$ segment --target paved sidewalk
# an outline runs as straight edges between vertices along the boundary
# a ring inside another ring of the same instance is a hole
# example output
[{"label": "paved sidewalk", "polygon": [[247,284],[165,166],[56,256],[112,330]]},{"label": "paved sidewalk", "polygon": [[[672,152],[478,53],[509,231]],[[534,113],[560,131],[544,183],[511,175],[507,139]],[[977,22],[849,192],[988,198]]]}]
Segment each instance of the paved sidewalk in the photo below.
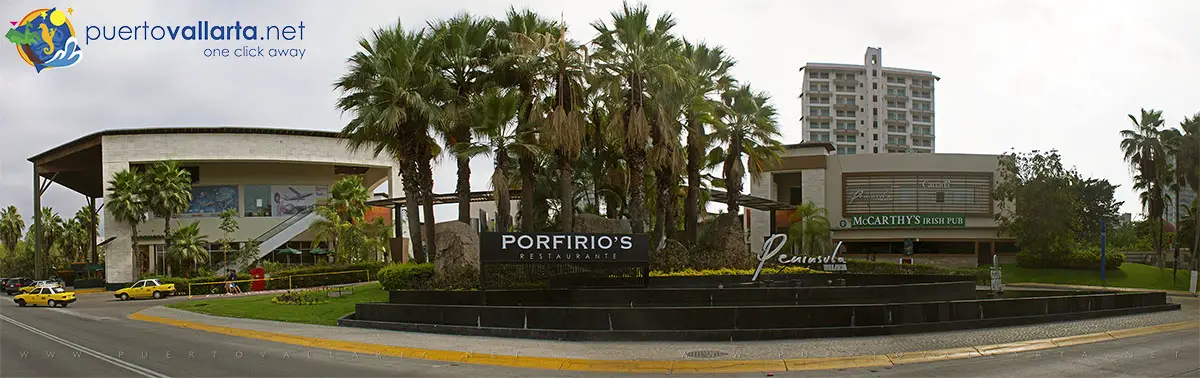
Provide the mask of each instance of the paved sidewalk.
[{"label": "paved sidewalk", "polygon": [[1182,310],[1036,325],[892,336],[737,342],[573,342],[447,335],[312,325],[205,315],[160,306],[140,311],[141,315],[198,323],[207,325],[321,339],[390,346],[511,356],[611,360],[690,360],[685,353],[695,351],[714,351],[726,354],[712,360],[756,360],[896,354],[954,348],[963,348],[1109,332],[1132,328],[1200,320],[1200,300],[1193,298],[1171,297],[1170,301],[1182,304]]}]

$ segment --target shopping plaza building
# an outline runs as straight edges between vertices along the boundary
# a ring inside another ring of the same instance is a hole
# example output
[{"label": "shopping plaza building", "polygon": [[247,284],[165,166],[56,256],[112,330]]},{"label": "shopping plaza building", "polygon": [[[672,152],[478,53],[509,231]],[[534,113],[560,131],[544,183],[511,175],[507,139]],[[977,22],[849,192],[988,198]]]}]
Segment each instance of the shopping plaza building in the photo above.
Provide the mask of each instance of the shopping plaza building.
[{"label": "shopping plaza building", "polygon": [[[236,210],[239,229],[229,236],[236,244],[251,241],[258,243],[261,258],[282,250],[296,255],[287,258],[312,261],[321,258],[310,227],[318,218],[313,207],[328,197],[330,185],[345,177],[359,176],[371,194],[387,184],[386,196],[397,197],[400,193],[397,168],[387,155],[375,156],[369,148],[351,152],[337,132],[233,127],[195,127],[191,128],[154,128],[107,130],[88,135],[51,149],[28,159],[34,164],[35,206],[40,206],[40,196],[53,183],[82,194],[94,207],[97,199],[105,198],[111,187],[110,181],[117,172],[128,169],[143,169],[153,162],[175,160],[192,175],[192,200],[188,209],[171,222],[172,229],[198,221],[201,234],[214,241],[223,237],[218,214],[229,209]],[[105,280],[110,283],[131,282],[142,274],[164,273],[163,219],[152,217],[138,226],[140,257],[138,273],[134,271],[131,247],[132,226],[116,219],[112,211],[101,206],[103,240],[110,240],[105,246]],[[406,251],[402,230],[400,236],[392,238],[391,251]],[[391,219],[394,215],[385,213],[381,217]]]},{"label": "shopping plaza building", "polygon": [[[1015,240],[1000,233],[993,216],[998,209],[991,190],[999,178],[998,155],[957,154],[837,154],[835,145],[829,143],[811,142],[786,146],[778,163],[768,167],[758,180],[751,180],[751,196],[789,205],[799,205],[808,201],[827,210],[834,244],[842,243],[840,254],[848,257],[897,262],[902,258],[911,258],[914,263],[961,267],[990,264],[995,253],[1006,263],[1015,257]],[[751,248],[756,251],[772,233],[787,233],[794,210],[779,209],[769,211],[746,209]]]}]

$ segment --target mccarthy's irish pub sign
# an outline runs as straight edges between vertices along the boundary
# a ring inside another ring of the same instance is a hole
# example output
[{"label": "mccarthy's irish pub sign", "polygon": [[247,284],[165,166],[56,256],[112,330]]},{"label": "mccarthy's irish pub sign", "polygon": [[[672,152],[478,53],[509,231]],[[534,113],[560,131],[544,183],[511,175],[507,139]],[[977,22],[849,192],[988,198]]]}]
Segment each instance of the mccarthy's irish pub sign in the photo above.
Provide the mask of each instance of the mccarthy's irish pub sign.
[{"label": "mccarthy's irish pub sign", "polygon": [[842,228],[948,228],[965,227],[965,214],[929,213],[920,214],[874,214],[852,215],[838,223]]}]

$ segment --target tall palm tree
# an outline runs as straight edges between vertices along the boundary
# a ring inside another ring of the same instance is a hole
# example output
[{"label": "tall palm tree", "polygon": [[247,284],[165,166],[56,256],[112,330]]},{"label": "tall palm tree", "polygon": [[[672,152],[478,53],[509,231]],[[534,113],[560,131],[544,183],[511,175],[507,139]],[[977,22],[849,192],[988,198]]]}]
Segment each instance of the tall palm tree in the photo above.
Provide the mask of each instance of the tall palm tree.
[{"label": "tall palm tree", "polygon": [[733,84],[728,72],[736,63],[719,46],[711,47],[703,43],[692,43],[686,40],[683,42],[684,82],[683,89],[685,130],[687,131],[687,167],[687,191],[684,208],[684,241],[689,245],[696,243],[701,209],[700,205],[701,193],[701,168],[710,144],[707,129],[715,123],[716,109],[722,104],[713,97]]},{"label": "tall palm tree", "polygon": [[677,85],[679,76],[672,64],[675,56],[674,38],[670,33],[676,22],[669,13],[658,16],[652,27],[650,14],[646,6],[641,4],[632,6],[626,2],[621,9],[611,13],[611,25],[601,20],[591,23],[599,34],[592,42],[598,47],[593,57],[597,61],[596,69],[603,71],[614,80],[620,80],[625,95],[619,106],[621,116],[610,119],[610,132],[623,136],[625,160],[629,169],[629,199],[627,207],[630,215],[633,232],[640,233],[645,231],[645,169],[651,129],[647,111],[647,101],[651,94],[648,83],[654,82],[669,85]]},{"label": "tall palm tree", "polygon": [[41,219],[42,236],[44,251],[48,256],[60,240],[64,233],[64,220],[50,207],[43,207],[38,215]]},{"label": "tall palm tree", "polygon": [[171,217],[186,211],[192,199],[190,173],[179,166],[178,162],[172,161],[161,161],[153,164],[147,172],[145,190],[145,196],[152,213],[164,219],[164,242],[166,250],[170,250],[172,242],[172,234],[170,226]]},{"label": "tall palm tree", "polygon": [[199,227],[199,223],[195,221],[187,225],[179,228],[172,236],[173,242],[167,250],[166,256],[169,260],[177,263],[191,274],[187,267],[199,264],[204,264],[208,262],[210,256],[206,247],[208,244],[207,235],[200,234]]},{"label": "tall palm tree", "polygon": [[[99,218],[98,213],[88,206],[84,206],[75,213],[75,219],[79,222],[80,228],[86,244],[81,247],[86,256],[87,253],[92,252],[91,247],[95,242],[93,235],[98,235],[99,227]],[[98,256],[92,255],[90,261],[94,263],[98,261]]]},{"label": "tall palm tree", "polygon": [[[1182,231],[1184,218],[1180,212],[1179,191],[1183,188],[1189,188],[1195,192],[1200,191],[1200,113],[1190,117],[1186,117],[1181,123],[1179,129],[1168,129],[1163,131],[1163,143],[1172,162],[1172,173],[1171,188],[1175,193],[1175,203],[1177,218],[1177,230]],[[1194,227],[1187,227],[1194,232],[1192,245],[1200,244],[1200,228]],[[1178,247],[1180,243],[1176,242],[1176,253],[1178,256]],[[1177,237],[1182,238],[1183,234],[1178,232]],[[1195,218],[1186,218],[1194,222]]]},{"label": "tall palm tree", "polygon": [[1134,188],[1142,191],[1139,196],[1151,220],[1157,224],[1157,236],[1154,242],[1159,267],[1163,268],[1162,241],[1162,214],[1164,206],[1164,184],[1167,178],[1167,167],[1166,150],[1162,143],[1161,128],[1164,122],[1161,111],[1141,109],[1140,119],[1132,114],[1127,115],[1135,127],[1120,132],[1122,137],[1121,146],[1125,160],[1135,172]]},{"label": "tall palm tree", "polygon": [[518,35],[517,53],[530,56],[547,84],[553,87],[543,124],[541,126],[545,143],[553,153],[559,176],[558,180],[560,205],[559,222],[564,232],[572,232],[575,206],[573,163],[580,158],[585,130],[585,122],[582,103],[585,90],[584,78],[587,65],[586,48],[567,38],[565,25],[556,33],[542,33],[531,35]]},{"label": "tall palm tree", "polygon": [[338,108],[353,115],[353,119],[342,129],[351,150],[371,148],[376,156],[384,152],[396,159],[401,172],[403,188],[406,194],[406,209],[410,237],[418,262],[424,258],[418,206],[425,193],[420,166],[428,166],[431,158],[424,154],[422,145],[429,140],[429,125],[440,119],[440,110],[434,101],[445,92],[445,85],[440,75],[429,65],[438,49],[424,30],[406,31],[400,22],[393,26],[377,30],[369,38],[359,39],[360,50],[348,59],[349,70],[334,85],[344,94],[338,101]]},{"label": "tall palm tree", "polygon": [[668,86],[653,81],[654,95],[648,100],[649,108],[652,112],[650,119],[652,145],[648,155],[648,165],[654,168],[655,187],[656,191],[654,225],[652,232],[654,243],[661,246],[665,238],[673,238],[677,223],[676,218],[681,175],[683,171],[683,152],[679,137],[683,126],[681,121],[683,98],[681,88]]},{"label": "tall palm tree", "polygon": [[[560,23],[542,17],[532,10],[509,7],[504,18],[495,25],[499,53],[492,65],[494,80],[499,85],[516,90],[520,97],[521,109],[518,115],[517,133],[522,139],[521,144],[530,146],[538,144],[540,117],[537,106],[547,85],[536,56],[518,53],[522,40],[534,35],[547,34],[557,35],[562,32]],[[534,231],[538,220],[535,207],[538,203],[535,193],[536,176],[541,167],[538,163],[538,156],[535,151],[524,149],[516,149],[511,152],[516,153],[521,185],[521,197],[519,213],[522,231]]]},{"label": "tall palm tree", "polygon": [[725,150],[715,149],[717,155],[724,155],[723,176],[728,194],[727,198],[728,212],[736,215],[741,210],[736,196],[741,193],[743,178],[747,172],[741,157],[746,156],[751,178],[758,179],[767,163],[778,160],[778,155],[782,148],[778,140],[780,135],[776,118],[776,110],[769,102],[769,97],[764,93],[754,91],[749,85],[743,85],[722,94],[724,101],[723,120],[717,126],[715,136],[725,142]]},{"label": "tall palm tree", "polygon": [[145,190],[145,181],[142,175],[135,170],[125,169],[115,174],[109,182],[109,193],[105,201],[105,205],[116,221],[127,224],[131,227],[131,249],[132,267],[135,277],[139,272],[138,225],[146,220],[149,209],[146,203],[144,194]]},{"label": "tall palm tree", "polygon": [[798,246],[802,255],[810,256],[823,255],[831,249],[830,228],[826,209],[820,207],[810,200],[801,205],[797,206],[796,211],[789,217],[790,225],[788,232],[788,238],[787,247]]},{"label": "tall palm tree", "polygon": [[0,241],[4,246],[7,253],[14,253],[21,238],[24,233],[24,222],[15,206],[11,205],[0,211]]},{"label": "tall palm tree", "polygon": [[494,87],[488,89],[474,105],[474,112],[473,124],[477,135],[483,137],[483,141],[477,141],[464,149],[459,153],[471,155],[490,153],[494,156],[495,166],[491,180],[497,208],[496,227],[498,231],[507,232],[512,228],[510,191],[512,184],[511,176],[512,168],[511,162],[515,156],[519,156],[516,151],[536,152],[537,146],[525,144],[526,138],[521,134],[532,132],[531,129],[518,127],[516,120],[522,106],[522,95],[514,90],[505,91]]},{"label": "tall palm tree", "polygon": [[84,254],[83,245],[86,239],[86,229],[81,223],[78,218],[68,218],[63,224],[63,232],[60,243],[60,251],[65,258],[72,262],[78,261],[79,257]]},{"label": "tall palm tree", "polygon": [[[449,148],[459,144],[469,145],[472,139],[470,105],[479,95],[487,81],[495,42],[492,32],[496,22],[489,18],[474,17],[467,13],[462,13],[450,19],[430,24],[435,42],[438,47],[434,58],[435,66],[440,72],[452,91],[445,105],[445,116],[442,120],[442,132]],[[471,218],[470,191],[470,156],[460,156],[456,157],[457,168],[458,220],[468,224]]]}]

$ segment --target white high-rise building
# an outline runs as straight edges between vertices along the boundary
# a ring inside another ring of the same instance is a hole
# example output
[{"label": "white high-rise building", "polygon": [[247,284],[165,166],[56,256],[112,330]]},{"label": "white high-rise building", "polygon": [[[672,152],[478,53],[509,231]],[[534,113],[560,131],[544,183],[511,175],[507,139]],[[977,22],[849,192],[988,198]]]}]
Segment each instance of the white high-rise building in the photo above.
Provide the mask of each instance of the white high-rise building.
[{"label": "white high-rise building", "polygon": [[884,153],[933,153],[935,149],[934,83],[941,79],[927,71],[882,66],[881,48],[867,48],[863,65],[823,63],[808,63],[799,70],[804,75],[801,99],[803,115],[801,119],[804,140],[811,142],[829,142],[835,145],[839,154]]}]

